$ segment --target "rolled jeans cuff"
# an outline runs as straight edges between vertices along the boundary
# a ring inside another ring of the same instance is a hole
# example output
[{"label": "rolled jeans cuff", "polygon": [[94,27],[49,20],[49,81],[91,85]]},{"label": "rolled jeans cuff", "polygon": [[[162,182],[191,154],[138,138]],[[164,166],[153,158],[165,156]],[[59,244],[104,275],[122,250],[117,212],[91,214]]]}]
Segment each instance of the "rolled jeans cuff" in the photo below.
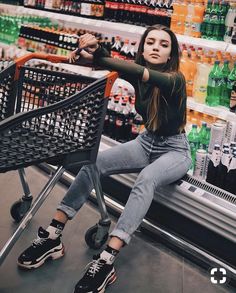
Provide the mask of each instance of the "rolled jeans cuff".
[{"label": "rolled jeans cuff", "polygon": [[127,233],[119,229],[117,229],[115,228],[110,234],[111,237],[117,237],[123,241],[128,245],[131,240],[131,236]]},{"label": "rolled jeans cuff", "polygon": [[68,219],[70,220],[74,217],[77,212],[77,211],[72,208],[68,206],[63,204],[64,203],[60,203],[57,208],[57,210],[59,210],[63,212],[67,215]]}]

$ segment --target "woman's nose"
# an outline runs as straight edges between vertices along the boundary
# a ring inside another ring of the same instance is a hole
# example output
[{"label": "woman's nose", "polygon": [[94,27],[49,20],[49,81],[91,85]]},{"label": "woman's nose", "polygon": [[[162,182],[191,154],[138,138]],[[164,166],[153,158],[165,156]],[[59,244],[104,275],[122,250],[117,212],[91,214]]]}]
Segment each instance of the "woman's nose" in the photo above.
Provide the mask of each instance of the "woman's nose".
[{"label": "woman's nose", "polygon": [[159,45],[157,43],[153,48],[154,51],[159,51]]}]

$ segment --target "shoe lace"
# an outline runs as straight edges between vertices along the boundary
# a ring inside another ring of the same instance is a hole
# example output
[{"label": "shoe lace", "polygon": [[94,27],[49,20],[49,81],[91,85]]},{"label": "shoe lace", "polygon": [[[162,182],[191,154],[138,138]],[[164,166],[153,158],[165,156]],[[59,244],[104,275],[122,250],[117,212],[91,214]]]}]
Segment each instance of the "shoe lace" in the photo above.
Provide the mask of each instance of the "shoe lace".
[{"label": "shoe lace", "polygon": [[100,259],[97,260],[94,260],[88,264],[86,268],[89,267],[88,272],[87,270],[87,275],[89,275],[93,277],[94,277],[97,272],[99,272],[99,271],[104,265],[105,263],[106,262]]},{"label": "shoe lace", "polygon": [[43,244],[47,239],[45,238],[41,238],[39,237],[35,239],[32,241],[33,246],[38,246]]}]

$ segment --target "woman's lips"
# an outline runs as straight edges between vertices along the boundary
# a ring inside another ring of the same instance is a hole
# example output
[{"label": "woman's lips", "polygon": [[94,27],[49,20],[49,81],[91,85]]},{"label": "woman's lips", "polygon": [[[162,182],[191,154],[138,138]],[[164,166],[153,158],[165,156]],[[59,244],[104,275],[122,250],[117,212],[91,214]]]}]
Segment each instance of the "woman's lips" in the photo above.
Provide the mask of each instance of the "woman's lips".
[{"label": "woman's lips", "polygon": [[153,58],[158,58],[161,57],[157,54],[151,54],[149,55]]}]

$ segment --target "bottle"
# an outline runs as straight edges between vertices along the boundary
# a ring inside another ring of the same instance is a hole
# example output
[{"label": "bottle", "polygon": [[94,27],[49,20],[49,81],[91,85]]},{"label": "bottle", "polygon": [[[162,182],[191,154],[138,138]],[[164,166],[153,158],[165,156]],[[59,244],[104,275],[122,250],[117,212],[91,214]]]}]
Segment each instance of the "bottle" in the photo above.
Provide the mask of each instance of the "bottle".
[{"label": "bottle", "polygon": [[194,13],[194,5],[192,1],[189,1],[189,4],[187,6],[187,13],[185,21],[185,24],[184,35],[186,35],[190,36],[191,34],[192,28],[192,24],[193,20],[192,20]]},{"label": "bottle", "polygon": [[233,194],[235,194],[236,196],[236,185],[235,181],[236,175],[236,151],[234,151],[232,155],[232,157],[231,161],[229,165],[228,172],[226,175],[225,182],[225,189]]},{"label": "bottle", "polygon": [[194,80],[196,76],[197,70],[197,66],[198,58],[196,52],[194,48],[191,48],[191,52],[189,62],[190,64],[189,79],[186,85],[187,93],[187,95],[193,97],[193,94]]},{"label": "bottle", "polygon": [[199,133],[198,132],[199,138],[199,148],[202,149],[206,149],[203,147],[203,143],[204,144],[207,131],[206,132],[207,124],[207,123],[203,121],[201,125],[201,127]]},{"label": "bottle", "polygon": [[194,99],[196,102],[204,104],[206,100],[207,92],[207,84],[209,75],[212,68],[212,66],[208,63],[209,59],[207,56],[203,56],[202,58],[202,62],[198,62],[197,65],[197,71],[194,82],[193,95]]},{"label": "bottle", "polygon": [[231,42],[232,44],[236,44],[236,16],[235,14],[234,22],[234,26],[232,36]]},{"label": "bottle", "polygon": [[236,114],[236,81],[234,81],[231,92],[230,93],[230,111]]},{"label": "bottle", "polygon": [[124,43],[120,50],[119,57],[121,59],[126,60],[128,59],[129,49],[129,41],[130,40],[126,39],[125,38]]},{"label": "bottle", "polygon": [[188,52],[185,48],[182,52],[182,56],[180,60],[180,70],[183,74],[185,78],[186,82],[187,95],[190,96],[191,94],[191,90],[192,82],[193,82],[191,78],[191,64],[190,60],[188,56]]},{"label": "bottle", "polygon": [[223,65],[221,69],[222,78],[221,87],[220,104],[220,105],[225,106],[228,108],[229,108],[230,100],[230,94],[228,89],[227,86],[228,77],[230,73],[229,65],[229,61],[227,60],[225,60]]},{"label": "bottle", "polygon": [[211,184],[216,185],[217,180],[218,176],[218,170],[220,162],[221,155],[220,146],[221,145],[215,144],[214,149],[209,161],[208,166],[206,180],[208,182]]},{"label": "bottle", "polygon": [[203,21],[204,9],[205,11],[204,5],[202,5],[202,0],[195,0],[194,8],[193,11],[192,22],[190,35],[193,37],[197,37],[197,38],[201,37],[201,24]]},{"label": "bottle", "polygon": [[189,134],[188,135],[188,139],[190,146],[191,153],[192,163],[191,169],[194,169],[195,163],[196,152],[199,147],[199,135],[197,130],[197,126],[196,124],[192,124],[192,128]]},{"label": "bottle", "polygon": [[236,100],[235,101],[236,91],[236,61],[233,68],[228,76],[227,83],[227,87],[230,99],[230,108],[232,112],[232,108],[235,108]]},{"label": "bottle", "polygon": [[226,149],[223,149],[223,153],[222,154],[221,159],[218,170],[216,186],[221,187],[219,188],[225,189],[226,183],[226,178],[229,165],[231,158],[230,150],[228,148],[224,148]]},{"label": "bottle", "polygon": [[136,41],[132,41],[131,44],[130,48],[128,52],[127,59],[130,60],[134,61],[136,57],[137,52],[135,47],[136,43]]},{"label": "bottle", "polygon": [[210,73],[209,75],[207,89],[207,94],[206,101],[207,105],[212,106],[216,106],[220,105],[221,87],[222,78],[222,74],[219,66],[220,62],[215,60],[213,68]]},{"label": "bottle", "polygon": [[136,138],[140,132],[143,124],[143,120],[141,116],[137,113],[136,113],[135,117],[134,117],[131,129],[130,140],[132,140]]},{"label": "bottle", "polygon": [[236,14],[236,10],[235,6],[231,5],[227,13],[225,20],[225,28],[224,41],[230,43],[231,43],[232,35],[233,33],[234,21]]},{"label": "bottle", "polygon": [[121,45],[120,37],[118,35],[117,37],[116,35],[115,40],[111,47],[111,56],[114,58],[119,58],[120,53]]}]

